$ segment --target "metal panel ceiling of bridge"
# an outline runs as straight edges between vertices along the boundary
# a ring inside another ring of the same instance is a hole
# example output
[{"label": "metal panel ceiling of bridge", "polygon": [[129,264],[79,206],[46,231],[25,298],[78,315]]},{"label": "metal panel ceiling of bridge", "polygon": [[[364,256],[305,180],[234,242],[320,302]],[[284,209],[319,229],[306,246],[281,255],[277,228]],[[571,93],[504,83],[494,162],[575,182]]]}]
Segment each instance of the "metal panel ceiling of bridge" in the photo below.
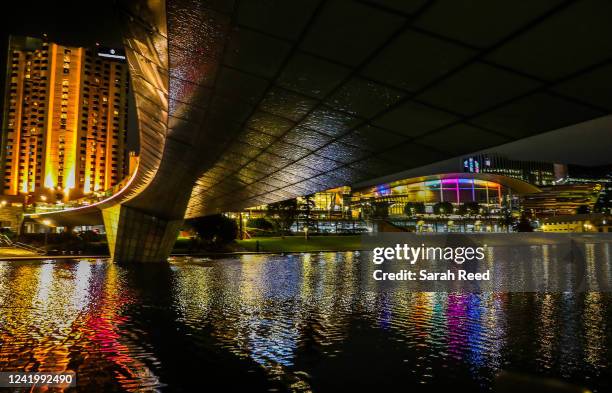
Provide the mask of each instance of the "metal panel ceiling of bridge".
[{"label": "metal panel ceiling of bridge", "polygon": [[169,128],[165,156],[172,165],[161,165],[157,178],[166,178],[166,189],[180,186],[185,177],[175,175],[183,171],[197,179],[187,208],[187,217],[254,206],[393,173],[609,114],[612,109],[612,23],[612,2],[605,0],[563,1],[390,1],[221,1],[166,0],[169,64]]}]

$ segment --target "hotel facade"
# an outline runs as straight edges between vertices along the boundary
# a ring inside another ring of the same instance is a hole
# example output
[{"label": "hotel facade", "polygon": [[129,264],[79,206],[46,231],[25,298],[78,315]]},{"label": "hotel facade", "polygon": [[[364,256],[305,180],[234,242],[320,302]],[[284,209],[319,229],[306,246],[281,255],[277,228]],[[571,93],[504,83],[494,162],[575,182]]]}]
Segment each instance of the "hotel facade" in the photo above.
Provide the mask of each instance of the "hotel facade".
[{"label": "hotel facade", "polygon": [[2,149],[0,155],[4,176],[3,195],[26,201],[29,197],[50,202],[67,201],[108,189],[119,183],[129,172],[129,160],[126,153],[128,112],[128,67],[124,56],[112,49],[72,47],[29,37],[10,37],[7,61],[7,72],[2,130]]}]

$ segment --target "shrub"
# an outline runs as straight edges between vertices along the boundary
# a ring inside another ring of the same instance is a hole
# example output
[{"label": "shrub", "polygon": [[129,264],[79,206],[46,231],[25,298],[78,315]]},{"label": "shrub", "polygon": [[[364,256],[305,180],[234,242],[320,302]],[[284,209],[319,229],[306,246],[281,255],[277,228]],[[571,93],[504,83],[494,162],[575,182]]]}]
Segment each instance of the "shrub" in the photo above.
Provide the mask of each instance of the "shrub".
[{"label": "shrub", "polygon": [[215,244],[223,244],[231,242],[236,239],[238,232],[238,228],[235,221],[221,214],[201,217],[191,220],[190,224],[195,230],[200,238],[205,241]]},{"label": "shrub", "polygon": [[249,219],[247,223],[247,227],[267,231],[273,230],[274,226],[271,222],[266,219],[262,217],[261,218],[257,218]]}]

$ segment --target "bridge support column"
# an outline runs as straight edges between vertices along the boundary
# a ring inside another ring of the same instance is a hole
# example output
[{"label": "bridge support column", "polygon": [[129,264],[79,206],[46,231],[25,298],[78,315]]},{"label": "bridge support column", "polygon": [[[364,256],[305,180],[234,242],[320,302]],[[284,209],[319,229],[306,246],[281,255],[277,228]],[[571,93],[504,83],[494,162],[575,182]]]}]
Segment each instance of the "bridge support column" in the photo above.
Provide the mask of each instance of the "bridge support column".
[{"label": "bridge support column", "polygon": [[123,205],[117,205],[103,210],[102,212],[109,248],[113,262],[161,262],[166,261],[174,245],[179,230],[184,220],[165,220]]}]

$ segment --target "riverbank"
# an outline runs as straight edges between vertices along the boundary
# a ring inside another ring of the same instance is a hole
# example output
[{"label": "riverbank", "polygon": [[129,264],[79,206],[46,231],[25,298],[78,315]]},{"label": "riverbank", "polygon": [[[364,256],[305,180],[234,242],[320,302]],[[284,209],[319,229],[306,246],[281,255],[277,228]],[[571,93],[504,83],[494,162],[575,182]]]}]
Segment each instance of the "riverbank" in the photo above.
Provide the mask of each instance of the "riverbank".
[{"label": "riverbank", "polygon": [[349,236],[312,236],[307,239],[303,236],[269,237],[254,238],[236,241],[237,248],[245,251],[254,252],[304,252],[327,251],[348,251],[363,250],[361,239],[361,235],[351,235]]},{"label": "riverbank", "polygon": [[[244,254],[290,253],[313,252],[358,251],[363,249],[360,235],[353,236],[313,236],[308,239],[300,236],[272,237],[266,237],[238,240],[222,250],[190,250],[176,246],[170,257],[197,256],[208,256],[213,257],[234,256]],[[0,260],[34,260],[57,259],[93,259],[110,258],[106,254],[91,254],[47,255],[8,253],[0,254]]]},{"label": "riverbank", "polygon": [[12,247],[0,247],[0,259],[9,258],[27,258],[35,256],[39,256],[32,251],[26,250],[20,248]]},{"label": "riverbank", "polygon": [[[218,257],[235,256],[245,254],[259,254],[337,252],[371,250],[376,244],[363,243],[362,235],[350,235],[346,236],[311,236],[308,240],[301,236],[271,237],[261,237],[235,241],[218,249],[188,248],[188,241],[177,241],[177,245],[171,253],[171,257],[182,257],[187,256]],[[445,245],[449,238],[457,237],[468,244],[486,245],[490,247],[514,247],[518,245],[546,245],[563,244],[568,242],[587,243],[612,243],[612,233],[539,233],[455,234],[410,234],[410,236],[418,236],[418,243],[424,242],[431,246],[440,245]],[[42,256],[19,249],[0,248],[0,260],[21,260],[30,259],[34,260],[55,259],[98,259],[109,258],[108,254],[101,252],[82,251],[57,255],[51,254]]]}]

